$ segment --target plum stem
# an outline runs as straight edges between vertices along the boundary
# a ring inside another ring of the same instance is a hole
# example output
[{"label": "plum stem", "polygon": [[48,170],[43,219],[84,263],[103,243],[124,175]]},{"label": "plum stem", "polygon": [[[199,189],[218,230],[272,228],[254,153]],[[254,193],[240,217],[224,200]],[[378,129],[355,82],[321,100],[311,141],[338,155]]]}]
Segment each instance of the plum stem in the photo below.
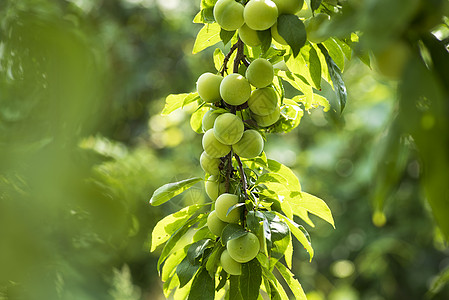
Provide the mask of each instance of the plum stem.
[{"label": "plum stem", "polygon": [[247,181],[246,176],[243,169],[243,165],[241,161],[239,156],[238,155],[234,153],[234,156],[237,162],[239,169],[242,185],[243,192],[246,200],[247,198],[248,200],[247,187]]}]

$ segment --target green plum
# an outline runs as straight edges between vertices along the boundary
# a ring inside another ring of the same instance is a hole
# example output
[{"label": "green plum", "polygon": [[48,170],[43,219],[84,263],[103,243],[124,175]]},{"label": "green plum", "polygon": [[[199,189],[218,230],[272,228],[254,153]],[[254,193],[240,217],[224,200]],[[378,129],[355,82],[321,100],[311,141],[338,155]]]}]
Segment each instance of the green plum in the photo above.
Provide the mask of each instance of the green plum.
[{"label": "green plum", "polygon": [[219,115],[220,114],[215,111],[217,110],[212,109],[210,110],[208,110],[203,117],[202,122],[202,128],[204,132],[205,132],[213,127],[215,120]]},{"label": "green plum", "polygon": [[316,43],[320,43],[326,40],[328,38],[320,32],[320,28],[327,23],[328,23],[330,19],[328,14],[323,13],[319,13],[314,16],[311,17],[304,22],[307,34],[307,39],[311,42]]},{"label": "green plum", "polygon": [[277,6],[279,15],[284,14],[295,14],[300,11],[303,6],[304,2],[304,0],[272,0],[276,5]]},{"label": "green plum", "polygon": [[255,114],[253,116],[254,119],[259,126],[264,127],[268,127],[274,124],[279,120],[280,114],[280,108],[281,107],[277,106],[273,113],[270,114],[266,116],[259,116]]},{"label": "green plum", "polygon": [[225,249],[222,253],[220,258],[220,262],[223,268],[228,274],[233,275],[241,275],[241,264],[233,259],[232,258],[229,254],[227,250]]},{"label": "green plum", "polygon": [[276,22],[278,15],[278,10],[274,2],[270,0],[250,0],[246,5],[244,9],[244,20],[248,27],[254,30],[265,30],[270,28]]},{"label": "green plum", "polygon": [[230,152],[231,148],[229,145],[226,145],[217,140],[214,134],[214,130],[213,129],[209,129],[203,136],[202,141],[202,145],[204,150],[209,156],[214,158],[218,158],[222,157],[226,155]]},{"label": "green plum", "polygon": [[229,240],[227,243],[226,247],[228,251],[230,256],[236,261],[240,263],[244,263],[248,262],[256,257],[260,249],[260,242],[258,238],[254,233],[248,232],[248,233],[238,238]]},{"label": "green plum", "polygon": [[219,166],[221,162],[220,158],[215,158],[211,157],[204,151],[203,151],[200,157],[200,164],[202,169],[207,173],[213,175],[219,175]]},{"label": "green plum", "polygon": [[196,84],[198,93],[201,98],[206,102],[211,103],[219,101],[221,99],[220,92],[220,85],[223,79],[222,76],[210,73],[203,73],[198,79]]},{"label": "green plum", "polygon": [[238,33],[240,38],[247,46],[254,47],[259,46],[261,43],[259,36],[257,31],[250,28],[245,24],[243,26],[239,28]]},{"label": "green plum", "polygon": [[284,45],[288,45],[288,44],[285,40],[279,33],[277,27],[277,23],[275,23],[271,28],[271,34],[273,39],[280,44]]},{"label": "green plum", "polygon": [[213,129],[214,134],[216,139],[223,144],[228,145],[232,145],[238,142],[241,138],[243,134],[244,129],[244,125],[242,120],[237,116],[231,113],[224,113],[216,118]]},{"label": "green plum", "polygon": [[237,195],[228,193],[223,193],[216,199],[215,204],[215,209],[217,217],[221,220],[228,223],[238,223],[240,218],[241,206],[234,209],[228,214],[228,209],[239,202],[239,198]]},{"label": "green plum", "polygon": [[220,85],[220,94],[223,100],[228,104],[237,106],[245,103],[248,99],[251,93],[251,87],[247,79],[243,76],[237,73],[232,73],[224,78]]},{"label": "green plum", "polygon": [[259,132],[251,129],[252,130],[246,130],[243,135],[239,142],[231,146],[233,150],[238,156],[245,158],[249,158],[247,159],[253,158],[259,155],[263,151],[264,143],[263,138]]},{"label": "green plum", "polygon": [[225,192],[225,182],[220,182],[218,176],[212,175],[205,181],[205,190],[210,199],[214,201],[216,200],[218,196]]},{"label": "green plum", "polygon": [[207,218],[207,226],[211,232],[217,236],[221,236],[222,232],[224,228],[228,223],[224,222],[217,217],[216,212],[215,210],[214,210],[210,212]]},{"label": "green plum", "polygon": [[261,58],[257,58],[249,65],[246,71],[246,77],[250,84],[258,88],[262,88],[267,86],[271,84],[273,80],[274,76],[274,70],[272,65],[267,59]]},{"label": "green plum", "polygon": [[304,3],[301,10],[295,15],[299,16],[301,18],[310,18],[312,16],[312,12],[310,8],[308,7],[307,2],[304,2]]},{"label": "green plum", "polygon": [[251,95],[248,101],[248,105],[250,110],[255,114],[259,116],[265,116],[269,115],[275,111],[278,104],[278,98],[276,93],[274,89],[270,87],[265,87],[267,88],[262,88],[254,90]]},{"label": "green plum", "polygon": [[231,31],[237,30],[239,28],[244,24],[244,16],[243,18],[244,6],[240,3],[239,3],[234,0],[218,0],[215,5],[213,9],[213,14],[216,21],[224,30]]}]

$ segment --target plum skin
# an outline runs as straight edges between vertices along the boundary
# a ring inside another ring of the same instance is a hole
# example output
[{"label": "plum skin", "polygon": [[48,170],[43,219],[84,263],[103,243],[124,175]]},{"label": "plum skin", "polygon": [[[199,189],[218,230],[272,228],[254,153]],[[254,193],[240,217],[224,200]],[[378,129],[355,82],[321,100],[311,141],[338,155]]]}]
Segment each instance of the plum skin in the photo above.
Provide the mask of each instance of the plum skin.
[{"label": "plum skin", "polygon": [[214,17],[217,22],[224,30],[231,31],[237,30],[239,28],[244,24],[244,16],[243,18],[244,7],[243,5],[233,0],[218,0],[214,7],[213,12]]},{"label": "plum skin", "polygon": [[255,86],[257,88],[261,88],[266,87],[272,83],[274,76],[274,70],[272,64],[267,60],[263,58],[257,58],[250,64],[246,71],[246,77],[251,85]]},{"label": "plum skin", "polygon": [[231,223],[238,223],[240,217],[240,213],[241,209],[242,208],[238,207],[234,209],[228,214],[227,213],[230,207],[231,207],[239,202],[239,199],[237,195],[227,193],[223,193],[216,199],[215,204],[215,209],[217,217],[224,222]]},{"label": "plum skin", "polygon": [[224,113],[218,117],[215,121],[213,129],[214,134],[216,139],[220,142],[226,145],[231,145],[237,143],[241,138],[243,134],[244,129],[244,125],[242,120],[237,116],[231,113]]},{"label": "plum skin", "polygon": [[219,166],[221,162],[220,158],[215,158],[211,157],[204,151],[203,151],[200,157],[200,165],[203,170],[207,173],[213,175],[219,175]]},{"label": "plum skin", "polygon": [[221,236],[222,232],[224,228],[228,223],[224,222],[217,217],[216,212],[215,210],[212,210],[209,214],[207,218],[207,226],[211,232],[217,236]]},{"label": "plum skin", "polygon": [[240,263],[245,263],[255,258],[260,250],[260,242],[258,238],[254,233],[248,232],[248,233],[240,237],[228,241],[226,247],[228,251],[230,256],[236,261]]},{"label": "plum skin", "polygon": [[213,74],[208,72],[202,74],[198,79],[196,84],[197,88],[198,94],[205,102],[210,103],[216,102],[221,99],[220,92],[220,85],[223,79],[223,77],[219,75]]},{"label": "plum skin", "polygon": [[210,157],[217,158],[223,157],[229,153],[231,149],[231,147],[222,143],[216,139],[213,129],[209,129],[203,136],[202,141],[203,148],[204,150]]},{"label": "plum skin", "polygon": [[265,116],[269,115],[275,111],[278,104],[278,100],[277,95],[274,89],[270,87],[265,88],[257,89],[253,91],[251,96],[248,102],[249,109],[255,114],[259,116]]},{"label": "plum skin", "polygon": [[228,274],[233,275],[241,275],[241,264],[233,259],[229,254],[229,252],[225,249],[222,253],[220,258],[220,262],[223,268]]},{"label": "plum skin", "polygon": [[270,0],[250,0],[246,5],[244,9],[244,20],[248,27],[254,30],[265,30],[270,28],[276,22],[278,15],[278,10],[274,2]]},{"label": "plum skin", "polygon": [[250,84],[247,79],[243,76],[237,73],[232,73],[224,78],[220,85],[220,94],[222,99],[228,104],[237,106],[245,103],[248,99],[251,93],[251,88]]},{"label": "plum skin", "polygon": [[247,159],[253,158],[259,155],[263,150],[264,145],[264,141],[260,133],[255,130],[251,129],[245,131],[240,141],[232,146],[233,151],[239,156],[245,158],[249,158]]}]

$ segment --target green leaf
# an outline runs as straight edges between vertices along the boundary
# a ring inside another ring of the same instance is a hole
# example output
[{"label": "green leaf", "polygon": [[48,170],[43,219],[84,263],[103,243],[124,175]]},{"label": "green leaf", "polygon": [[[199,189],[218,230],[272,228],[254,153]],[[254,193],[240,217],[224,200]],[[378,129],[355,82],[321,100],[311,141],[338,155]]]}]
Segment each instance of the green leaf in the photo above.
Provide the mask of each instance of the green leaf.
[{"label": "green leaf", "polygon": [[320,89],[321,83],[321,69],[322,69],[320,60],[316,50],[315,49],[310,43],[307,43],[301,50],[301,54],[306,64],[307,69],[310,74],[310,78],[312,79],[312,82],[311,82],[316,89]]},{"label": "green leaf", "polygon": [[199,268],[199,265],[196,265],[192,264],[188,257],[185,257],[177,267],[176,269],[176,273],[178,277],[179,281],[179,288],[181,288],[187,284],[192,279]]},{"label": "green leaf", "polygon": [[267,53],[268,51],[271,47],[272,36],[271,35],[271,30],[269,29],[267,30],[261,31],[257,31],[258,36],[260,41],[261,41],[261,49],[262,53]]},{"label": "green leaf", "polygon": [[262,273],[261,266],[257,259],[253,259],[247,263],[242,264],[242,273],[240,276],[239,285],[241,294],[244,300],[257,300],[259,295],[259,290],[261,285],[262,279]]},{"label": "green leaf", "polygon": [[312,0],[310,1],[311,6],[308,7],[311,7],[311,10],[314,11],[318,9],[321,3],[321,0]]},{"label": "green leaf", "polygon": [[298,56],[300,50],[304,45],[307,39],[306,34],[306,30],[304,25],[302,21],[295,15],[283,14],[278,17],[277,24],[277,28],[279,33],[284,39],[291,48],[294,56]]},{"label": "green leaf", "polygon": [[292,268],[293,250],[293,242],[290,234],[289,238],[289,242],[286,249],[284,254],[286,263],[288,267],[289,268],[291,269]]},{"label": "green leaf", "polygon": [[216,243],[216,244],[211,254],[208,258],[206,264],[206,268],[208,271],[211,277],[214,277],[217,270],[217,267],[219,263],[220,259],[222,253],[225,248],[220,244],[222,243]]},{"label": "green leaf", "polygon": [[209,109],[208,107],[204,106],[203,106],[198,109],[192,114],[190,120],[191,129],[198,133],[203,133],[202,126],[202,121],[203,117],[205,114]]},{"label": "green leaf", "polygon": [[213,55],[214,65],[217,71],[221,71],[221,70],[225,56],[221,49],[217,48],[214,51]]},{"label": "green leaf", "polygon": [[150,251],[152,252],[160,245],[164,243],[169,239],[170,235],[174,233],[177,229],[196,212],[204,205],[195,204],[184,208],[177,212],[167,216],[158,222],[154,228],[152,232],[152,236],[151,247]]},{"label": "green leaf", "polygon": [[217,23],[213,23],[211,24],[205,24],[198,34],[195,41],[192,53],[194,54],[198,53],[207,48],[221,41],[220,32],[221,32],[221,28]]},{"label": "green leaf", "polygon": [[239,284],[240,280],[240,276],[232,275],[229,278],[230,283],[229,294],[229,298],[227,299],[238,300],[247,300],[243,298],[241,294]]},{"label": "green leaf", "polygon": [[276,212],[275,213],[280,219],[286,223],[293,234],[303,246],[309,254],[310,258],[310,262],[312,260],[314,253],[314,251],[312,247],[310,242],[304,232],[305,230],[302,226],[297,224],[292,220]]},{"label": "green leaf", "polygon": [[335,226],[333,218],[331,211],[325,202],[321,199],[305,192],[301,192],[301,198],[298,203],[298,204],[309,212],[319,217],[324,220],[330,224],[335,228]]},{"label": "green leaf", "polygon": [[271,132],[287,133],[299,126],[301,120],[304,114],[303,110],[301,108],[298,103],[290,99],[284,98],[284,104],[281,108],[281,118],[276,123]]},{"label": "green leaf", "polygon": [[274,299],[289,300],[289,298],[286,293],[283,287],[279,282],[272,272],[272,270],[268,270],[264,268],[262,268],[262,273],[264,277],[268,279],[271,284],[272,295],[275,294],[274,292],[277,292],[277,295],[280,298],[271,298]]},{"label": "green leaf", "polygon": [[301,285],[294,277],[293,273],[285,267],[282,263],[278,262],[276,265],[276,267],[282,276],[293,293],[294,296],[296,300],[307,300],[307,298]]},{"label": "green leaf", "polygon": [[177,243],[190,228],[196,223],[205,218],[206,218],[206,214],[198,214],[197,216],[193,217],[190,219],[170,237],[163,249],[158,260],[157,268],[160,269],[160,266],[164,261],[170,254],[174,248]]},{"label": "green leaf", "polygon": [[206,268],[202,267],[198,272],[193,281],[188,298],[188,300],[213,300],[215,296],[215,278],[212,278]]},{"label": "green leaf", "polygon": [[304,94],[306,98],[306,101],[304,101],[305,109],[308,110],[312,107],[313,102],[314,104],[314,95],[313,91],[312,86],[309,85],[306,79],[302,76],[301,75],[292,73],[288,71],[278,71],[277,74],[279,76],[284,80],[291,84],[293,87]]},{"label": "green leaf", "polygon": [[177,250],[172,253],[166,260],[162,268],[161,276],[161,280],[165,282],[169,280],[170,280],[170,278],[174,276],[177,267],[186,256],[188,250],[188,246],[185,247]]},{"label": "green leaf", "polygon": [[323,42],[323,43],[326,48],[327,49],[330,56],[341,71],[343,71],[345,63],[344,59],[344,55],[342,50],[338,44],[331,38],[330,38]]},{"label": "green leaf", "polygon": [[157,206],[162,204],[168,201],[174,197],[180,194],[191,187],[198,182],[204,180],[200,177],[196,177],[177,182],[166,184],[162,186],[155,190],[149,202],[153,206]]},{"label": "green leaf", "polygon": [[340,69],[335,63],[324,46],[322,44],[318,44],[318,46],[325,57],[329,72],[331,78],[333,83],[334,89],[339,99],[341,107],[341,109],[340,113],[343,111],[346,104],[347,98],[347,94],[346,87],[343,80],[341,71]]},{"label": "green leaf", "polygon": [[242,226],[235,224],[229,224],[224,227],[224,228],[222,232],[222,239],[221,239],[224,246],[226,246],[227,242],[233,239],[235,239],[247,234],[248,233]]},{"label": "green leaf", "polygon": [[236,31],[227,31],[222,28],[221,27],[220,36],[220,37],[224,45],[226,46],[227,43],[231,40],[234,35]]},{"label": "green leaf", "polygon": [[199,264],[199,259],[204,253],[206,249],[210,247],[213,243],[211,239],[204,239],[199,241],[198,241],[190,245],[187,255],[187,257],[192,264]]},{"label": "green leaf", "polygon": [[183,107],[185,99],[192,97],[193,95],[198,93],[192,93],[188,94],[174,94],[168,95],[165,99],[165,104],[164,108],[161,113],[161,115],[166,116],[173,112],[179,108]]}]

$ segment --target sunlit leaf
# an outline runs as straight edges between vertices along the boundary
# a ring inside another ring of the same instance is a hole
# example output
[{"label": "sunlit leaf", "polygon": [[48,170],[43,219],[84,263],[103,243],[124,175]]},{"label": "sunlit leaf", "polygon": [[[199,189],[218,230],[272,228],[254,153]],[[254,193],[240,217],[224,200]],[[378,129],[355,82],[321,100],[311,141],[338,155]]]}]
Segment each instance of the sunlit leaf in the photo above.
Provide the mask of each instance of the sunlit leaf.
[{"label": "sunlit leaf", "polygon": [[276,267],[282,276],[293,293],[295,297],[295,299],[300,300],[307,300],[307,298],[301,285],[294,277],[294,274],[281,263],[279,261],[276,265]]},{"label": "sunlit leaf", "polygon": [[240,292],[244,300],[257,300],[259,296],[259,291],[262,280],[262,273],[261,266],[257,259],[254,259],[246,263],[242,264],[242,273],[240,276],[239,284]]},{"label": "sunlit leaf", "polygon": [[321,199],[305,192],[301,192],[301,198],[298,204],[309,212],[319,217],[324,220],[330,224],[335,228],[335,226],[333,218],[331,211],[325,202]]},{"label": "sunlit leaf", "polygon": [[203,180],[203,179],[199,177],[195,177],[177,182],[171,183],[166,184],[155,190],[149,202],[153,206],[157,206],[162,204],[166,202],[190,188],[195,184]]},{"label": "sunlit leaf", "polygon": [[306,36],[306,30],[304,24],[296,15],[287,14],[283,14],[278,17],[277,23],[277,27],[279,35],[284,39],[291,48],[294,56],[296,57],[299,53],[302,46],[303,47],[307,39]]},{"label": "sunlit leaf", "polygon": [[213,300],[215,297],[215,277],[211,277],[206,269],[207,268],[202,267],[198,272],[193,281],[188,298],[188,300]]},{"label": "sunlit leaf", "polygon": [[195,41],[192,53],[195,54],[221,41],[220,32],[221,32],[221,28],[217,23],[213,23],[211,24],[205,24],[198,34]]}]

